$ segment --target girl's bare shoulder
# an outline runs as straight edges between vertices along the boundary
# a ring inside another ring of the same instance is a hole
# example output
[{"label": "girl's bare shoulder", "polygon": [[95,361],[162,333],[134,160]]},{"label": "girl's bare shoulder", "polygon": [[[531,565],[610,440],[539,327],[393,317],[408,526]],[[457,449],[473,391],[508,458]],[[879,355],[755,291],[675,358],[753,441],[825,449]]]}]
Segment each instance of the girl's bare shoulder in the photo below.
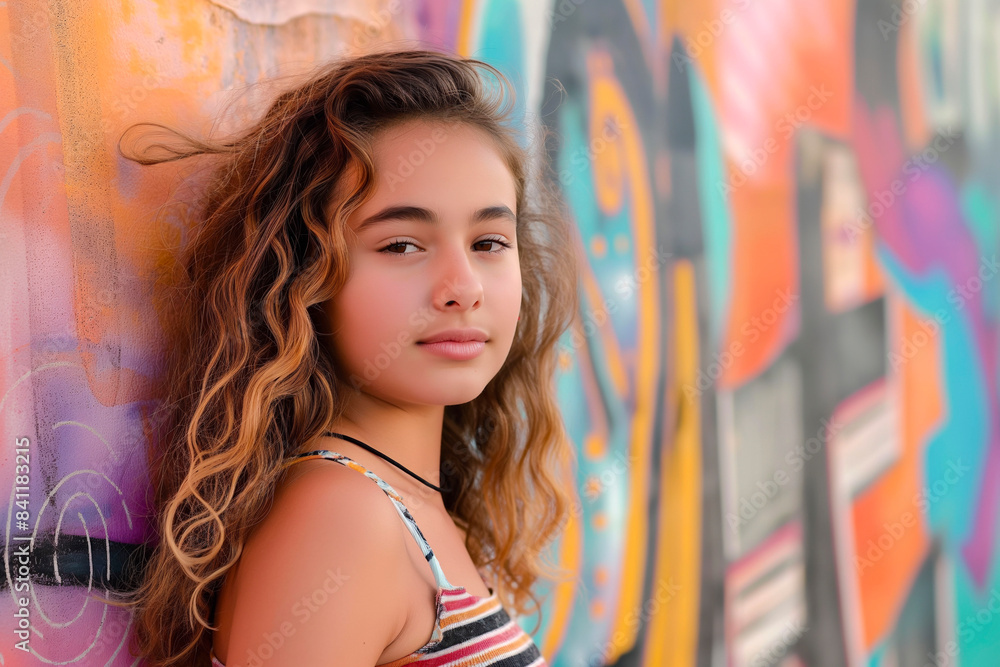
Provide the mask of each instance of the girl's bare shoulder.
[{"label": "girl's bare shoulder", "polygon": [[272,502],[266,516],[251,538],[263,552],[284,548],[273,539],[288,536],[316,542],[316,547],[327,548],[336,543],[338,552],[344,556],[353,548],[366,555],[369,548],[387,556],[405,554],[400,519],[391,501],[376,483],[357,471],[327,459],[311,459],[290,466],[276,487]]},{"label": "girl's bare shoulder", "polygon": [[317,656],[337,655],[342,664],[375,664],[385,647],[393,641],[405,624],[407,610],[398,593],[406,556],[399,518],[389,498],[372,480],[335,462],[321,459],[298,462],[288,469],[278,485],[266,516],[254,529],[242,550],[234,581],[226,583],[226,596],[235,601],[225,648],[227,655],[246,656],[255,649],[261,638],[277,631],[283,638],[281,648],[268,663],[272,665],[315,664]]}]

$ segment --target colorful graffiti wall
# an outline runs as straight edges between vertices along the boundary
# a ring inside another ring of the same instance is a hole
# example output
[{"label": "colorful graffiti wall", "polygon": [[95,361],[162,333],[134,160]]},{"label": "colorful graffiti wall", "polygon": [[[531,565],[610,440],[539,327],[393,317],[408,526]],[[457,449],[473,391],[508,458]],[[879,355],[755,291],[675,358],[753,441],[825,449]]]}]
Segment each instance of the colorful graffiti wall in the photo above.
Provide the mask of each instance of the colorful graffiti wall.
[{"label": "colorful graffiti wall", "polygon": [[88,597],[117,583],[126,557],[149,536],[145,445],[164,348],[155,295],[190,221],[176,203],[201,174],[181,163],[143,169],[118,157],[114,143],[127,124],[148,120],[196,130],[240,125],[268,91],[251,84],[388,42],[443,48],[489,61],[513,78],[523,119],[554,131],[551,157],[575,219],[582,264],[580,316],[564,337],[557,387],[579,461],[574,488],[580,508],[553,553],[576,580],[547,589],[544,622],[520,618],[553,666],[991,666],[1000,662],[1000,405],[998,390],[1000,126],[1000,3],[995,0],[545,0],[277,0],[79,1],[8,0],[0,3],[0,487],[6,495],[0,665],[137,665],[128,652],[129,615]]}]

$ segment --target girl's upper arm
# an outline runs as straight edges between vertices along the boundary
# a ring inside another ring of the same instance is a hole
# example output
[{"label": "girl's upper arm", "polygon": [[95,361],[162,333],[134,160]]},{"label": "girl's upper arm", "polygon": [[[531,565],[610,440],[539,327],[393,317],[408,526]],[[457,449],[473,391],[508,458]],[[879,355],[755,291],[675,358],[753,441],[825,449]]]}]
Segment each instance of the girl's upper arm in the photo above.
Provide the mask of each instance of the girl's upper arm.
[{"label": "girl's upper arm", "polygon": [[269,513],[249,539],[241,555],[235,590],[236,602],[225,663],[227,667],[262,664],[272,667],[288,667],[306,664],[351,667],[373,667],[386,646],[399,634],[407,617],[399,591],[405,547],[400,529],[401,521],[390,499],[369,479],[332,461],[298,463],[312,467],[279,488]]}]

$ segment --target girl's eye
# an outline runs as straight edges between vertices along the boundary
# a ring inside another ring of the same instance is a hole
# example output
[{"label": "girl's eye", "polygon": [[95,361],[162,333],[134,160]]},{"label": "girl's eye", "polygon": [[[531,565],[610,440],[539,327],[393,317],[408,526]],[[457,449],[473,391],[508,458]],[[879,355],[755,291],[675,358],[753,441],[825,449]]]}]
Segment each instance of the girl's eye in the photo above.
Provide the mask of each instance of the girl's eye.
[{"label": "girl's eye", "polygon": [[413,243],[405,241],[394,241],[389,244],[378,251],[385,254],[396,254],[396,255],[413,254],[414,253],[400,252],[396,252],[390,251],[391,248],[395,248],[401,246],[405,247],[406,246],[416,246]]},{"label": "girl's eye", "polygon": [[500,247],[495,250],[485,251],[491,254],[500,254],[512,247],[511,244],[503,240],[502,237],[488,237],[476,242],[474,245],[478,245],[492,243],[496,244]]},{"label": "girl's eye", "polygon": [[[400,256],[415,253],[405,252],[405,246],[412,246],[417,247],[414,243],[402,239],[398,240],[394,240],[390,243],[379,250],[381,253]],[[503,240],[502,237],[491,237],[482,239],[473,244],[475,246],[490,243],[496,244],[501,247],[495,250],[490,250],[482,251],[488,254],[500,254],[512,247],[511,244]],[[396,252],[390,249],[399,247],[404,247],[404,252]]]}]

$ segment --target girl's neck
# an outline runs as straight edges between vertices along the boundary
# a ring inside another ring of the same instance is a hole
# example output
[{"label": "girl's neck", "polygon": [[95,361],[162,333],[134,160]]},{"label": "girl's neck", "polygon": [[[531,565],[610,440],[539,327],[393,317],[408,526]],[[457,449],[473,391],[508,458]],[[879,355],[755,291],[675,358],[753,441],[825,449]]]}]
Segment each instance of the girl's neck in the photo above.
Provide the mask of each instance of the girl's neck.
[{"label": "girl's neck", "polygon": [[[352,437],[379,451],[434,485],[440,486],[440,447],[443,415],[443,406],[437,411],[440,416],[435,416],[433,410],[419,413],[401,411],[395,408],[388,413],[354,411],[334,421],[324,430]],[[391,479],[399,479],[403,488],[421,487],[421,495],[440,495],[381,457],[355,444],[340,438],[327,438],[322,448],[340,452],[366,465],[371,461],[375,470],[391,470]]]}]

